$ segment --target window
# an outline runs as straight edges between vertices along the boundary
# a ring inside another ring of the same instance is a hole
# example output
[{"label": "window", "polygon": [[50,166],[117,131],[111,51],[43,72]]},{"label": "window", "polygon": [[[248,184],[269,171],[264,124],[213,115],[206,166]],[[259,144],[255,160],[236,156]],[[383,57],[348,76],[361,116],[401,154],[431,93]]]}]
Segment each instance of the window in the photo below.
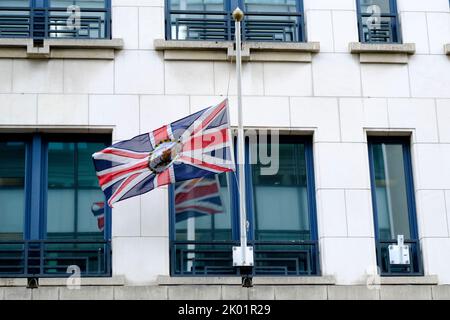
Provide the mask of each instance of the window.
[{"label": "window", "polygon": [[[409,139],[393,139],[371,138],[369,142],[369,154],[371,174],[372,198],[374,213],[375,231],[377,246],[377,261],[382,275],[422,275],[422,267],[415,209],[414,191],[409,144]],[[396,244],[398,235],[403,235],[410,252],[410,263],[405,265],[391,264],[389,257],[389,245]]]},{"label": "window", "polygon": [[360,39],[361,42],[372,43],[401,43],[401,39],[398,14],[396,4],[396,0],[357,0],[358,20]]},{"label": "window", "polygon": [[[247,201],[249,228],[248,236],[249,242],[255,248],[255,263],[254,274],[259,275],[320,275],[318,251],[314,177],[311,139],[298,136],[281,136],[279,143],[279,168],[275,174],[267,175],[261,173],[262,163],[258,156],[260,148],[267,147],[268,151],[273,150],[270,140],[268,146],[257,138],[251,139],[247,148]],[[232,266],[232,246],[239,245],[239,226],[237,178],[234,173],[225,173],[219,175],[177,183],[171,189],[170,195],[171,225],[171,275],[236,275],[238,270]]]},{"label": "window", "polygon": [[202,40],[221,41],[234,39],[234,21],[231,15],[233,10],[238,6],[245,12],[246,16],[242,23],[242,36],[245,41],[271,41],[300,42],[305,41],[304,19],[303,12],[303,0],[241,0],[237,1],[227,0],[166,0],[166,39],[171,40]]},{"label": "window", "polygon": [[109,39],[111,36],[110,23],[111,15],[111,0],[4,0],[0,2],[0,37],[9,38],[32,38],[37,40],[41,40],[47,38],[68,38]]},{"label": "window", "polygon": [[111,274],[110,251],[110,209],[105,205],[104,196],[98,185],[91,157],[93,153],[107,146],[110,138],[98,135],[64,137],[52,135],[34,134],[36,135],[0,135],[0,276],[8,276],[41,277],[67,275],[69,266],[77,266],[83,276],[106,276]]}]

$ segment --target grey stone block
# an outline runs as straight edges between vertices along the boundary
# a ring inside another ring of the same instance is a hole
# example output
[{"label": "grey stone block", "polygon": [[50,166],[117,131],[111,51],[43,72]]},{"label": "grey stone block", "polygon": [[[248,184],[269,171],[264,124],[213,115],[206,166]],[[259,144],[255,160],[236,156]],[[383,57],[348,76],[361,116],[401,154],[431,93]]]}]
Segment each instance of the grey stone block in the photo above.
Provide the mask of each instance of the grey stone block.
[{"label": "grey stone block", "polygon": [[27,289],[26,287],[8,287],[4,288],[4,299],[7,300],[31,300],[31,289]]},{"label": "grey stone block", "polygon": [[55,287],[50,288],[46,288],[40,287],[41,288],[31,290],[32,292],[32,300],[58,300],[59,298],[59,288]]},{"label": "grey stone block", "polygon": [[4,288],[0,288],[0,300],[4,300]]},{"label": "grey stone block", "polygon": [[118,287],[114,288],[114,299],[117,300],[168,300],[167,287],[163,286],[127,286],[125,287]]},{"label": "grey stone block", "polygon": [[328,299],[331,300],[380,300],[380,293],[378,289],[370,289],[365,286],[328,286]]},{"label": "grey stone block", "polygon": [[438,286],[433,286],[432,289],[432,295],[434,300],[450,300],[450,285],[440,285]]},{"label": "grey stone block", "polygon": [[70,289],[66,287],[59,287],[60,293],[60,299],[63,300],[113,300],[113,287],[91,286],[93,287],[80,287],[80,289]]},{"label": "grey stone block", "polygon": [[159,275],[156,282],[159,285],[240,285],[242,280],[241,281],[241,277],[175,277],[165,276]]},{"label": "grey stone block", "polygon": [[327,300],[327,287],[322,285],[301,285],[299,286],[279,286],[275,287],[275,299],[278,300]]},{"label": "grey stone block", "polygon": [[274,300],[275,298],[275,291],[273,286],[255,286],[251,288],[249,288],[249,299],[252,300]]},{"label": "grey stone block", "polygon": [[224,285],[223,287],[222,285],[222,299],[225,300],[248,300],[249,298],[249,288],[244,288],[241,286],[228,286]]},{"label": "grey stone block", "polygon": [[438,277],[435,275],[425,275],[427,276],[411,277],[381,277],[381,284],[384,285],[437,285],[438,283]]},{"label": "grey stone block", "polygon": [[171,300],[221,300],[221,286],[198,285],[190,286],[186,286],[183,285],[179,286],[168,286],[168,298]]},{"label": "grey stone block", "polygon": [[253,277],[253,285],[330,285],[335,284],[335,276],[321,276],[317,277],[313,276],[311,277]]},{"label": "grey stone block", "polygon": [[383,300],[431,300],[432,298],[431,286],[425,285],[387,285],[381,286],[380,293],[380,298]]}]

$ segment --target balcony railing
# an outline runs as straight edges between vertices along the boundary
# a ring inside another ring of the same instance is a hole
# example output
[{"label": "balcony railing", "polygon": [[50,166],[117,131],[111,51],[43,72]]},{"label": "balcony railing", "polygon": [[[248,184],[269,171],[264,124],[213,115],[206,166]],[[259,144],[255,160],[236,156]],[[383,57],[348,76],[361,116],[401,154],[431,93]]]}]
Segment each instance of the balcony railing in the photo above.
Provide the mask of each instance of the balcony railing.
[{"label": "balcony railing", "polygon": [[394,265],[390,264],[389,253],[389,245],[393,244],[397,244],[397,241],[377,241],[377,257],[378,267],[380,268],[380,272],[382,276],[419,276],[423,275],[423,268],[420,250],[420,245],[418,240],[405,240],[404,243],[409,246],[410,262],[409,264],[399,265]]},{"label": "balcony railing", "polygon": [[93,276],[98,277],[111,275],[111,245],[110,241],[93,241],[71,240],[58,241],[48,240],[40,241],[0,241],[0,277],[66,277],[71,275],[69,267],[74,266],[78,267],[82,276],[88,277]]},{"label": "balcony railing", "polygon": [[[200,40],[223,41],[230,41],[234,40],[234,21],[230,12],[224,11],[206,11],[184,10],[169,10],[169,16],[166,27],[166,38],[173,40]],[[305,38],[303,23],[303,14],[299,12],[246,12],[245,17],[242,23],[242,36],[244,41],[268,41],[291,42],[303,42]]]},{"label": "balcony railing", "polygon": [[[248,244],[254,246],[254,254],[255,264],[253,270],[254,275],[308,276],[320,275],[318,245],[318,241],[250,241]],[[189,241],[173,241],[171,247],[171,267],[172,275],[179,276],[188,276],[227,275],[231,276],[239,275],[239,269],[233,267],[232,250],[232,246],[238,246],[239,242],[231,241],[199,242]]]},{"label": "balcony railing", "polygon": [[376,19],[380,19],[374,24],[369,23],[367,18],[373,18],[372,14],[366,13],[361,13],[359,22],[360,34],[360,41],[368,43],[397,43],[401,42],[399,29],[398,18],[397,14],[382,14]]},{"label": "balcony railing", "polygon": [[0,38],[31,38],[35,39],[56,38],[69,38],[108,39],[111,37],[110,22],[110,8],[84,8],[80,9],[80,14],[79,23],[75,24],[68,23],[71,19],[71,13],[65,8],[4,7],[0,6]]}]

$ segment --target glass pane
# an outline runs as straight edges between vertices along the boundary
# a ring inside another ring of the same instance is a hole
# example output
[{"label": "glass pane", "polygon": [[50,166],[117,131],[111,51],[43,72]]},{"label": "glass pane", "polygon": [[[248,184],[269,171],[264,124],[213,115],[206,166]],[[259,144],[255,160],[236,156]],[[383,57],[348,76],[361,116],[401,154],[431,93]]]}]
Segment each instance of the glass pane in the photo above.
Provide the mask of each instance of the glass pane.
[{"label": "glass pane", "polygon": [[245,0],[245,12],[297,12],[296,0]]},{"label": "glass pane", "polygon": [[69,239],[102,239],[104,224],[104,196],[98,185],[95,171],[93,167],[91,155],[96,151],[100,150],[106,146],[100,143],[74,143],[50,142],[48,148],[48,191],[47,214],[47,234],[48,238]]},{"label": "glass pane", "polygon": [[185,241],[202,241],[225,240],[231,240],[231,211],[230,207],[229,182],[231,175],[227,174],[219,174],[221,175],[212,176],[181,182],[175,184],[175,208],[176,230],[176,240]]},{"label": "glass pane", "polygon": [[30,3],[30,1],[28,0],[3,0],[1,1],[0,2],[0,7],[29,7]]},{"label": "glass pane", "polygon": [[21,142],[0,142],[0,240],[23,240],[24,227],[25,195],[24,191],[25,181],[25,143]]},{"label": "glass pane", "polygon": [[[292,142],[284,142],[280,141],[279,150],[279,171],[274,175],[262,175],[261,170],[262,166],[258,160],[258,164],[252,164],[253,193],[255,217],[255,240],[310,240],[311,238],[308,204],[307,188],[305,144]],[[250,148],[252,152],[251,156],[253,160],[257,157],[256,153],[263,144],[259,144],[257,148]],[[271,150],[272,146],[268,145],[266,150]]]},{"label": "glass pane", "polygon": [[207,11],[223,11],[225,8],[225,2],[222,0],[173,0],[169,3],[171,4],[171,10],[186,10]]},{"label": "glass pane", "polygon": [[373,11],[372,6],[376,6],[380,9],[379,13],[391,13],[390,0],[359,0],[360,4],[361,12],[366,13],[370,13]]},{"label": "glass pane", "polygon": [[50,7],[65,8],[66,8],[73,5],[78,6],[81,8],[105,8],[105,0],[51,0],[50,3]]},{"label": "glass pane", "polygon": [[411,239],[408,208],[406,183],[404,166],[403,149],[403,144],[393,144],[377,143],[372,146],[375,183],[375,191],[378,221],[379,235],[380,240],[396,240],[398,235],[404,235],[405,239]]}]

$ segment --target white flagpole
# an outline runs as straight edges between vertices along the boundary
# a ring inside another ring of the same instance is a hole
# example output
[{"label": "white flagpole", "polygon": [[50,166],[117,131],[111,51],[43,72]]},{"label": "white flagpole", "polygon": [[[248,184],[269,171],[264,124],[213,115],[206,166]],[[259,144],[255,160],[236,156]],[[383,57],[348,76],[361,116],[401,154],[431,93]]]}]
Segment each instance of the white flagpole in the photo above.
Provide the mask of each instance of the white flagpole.
[{"label": "white flagpole", "polygon": [[237,138],[238,144],[239,186],[240,200],[240,247],[233,247],[233,262],[235,266],[246,267],[253,267],[253,248],[248,247],[247,234],[246,192],[245,183],[246,180],[245,173],[245,138],[243,125],[242,106],[242,73],[241,66],[242,62],[241,53],[241,22],[244,17],[244,13],[237,7],[232,14],[235,21],[236,60],[237,99],[238,111],[238,136]]}]

